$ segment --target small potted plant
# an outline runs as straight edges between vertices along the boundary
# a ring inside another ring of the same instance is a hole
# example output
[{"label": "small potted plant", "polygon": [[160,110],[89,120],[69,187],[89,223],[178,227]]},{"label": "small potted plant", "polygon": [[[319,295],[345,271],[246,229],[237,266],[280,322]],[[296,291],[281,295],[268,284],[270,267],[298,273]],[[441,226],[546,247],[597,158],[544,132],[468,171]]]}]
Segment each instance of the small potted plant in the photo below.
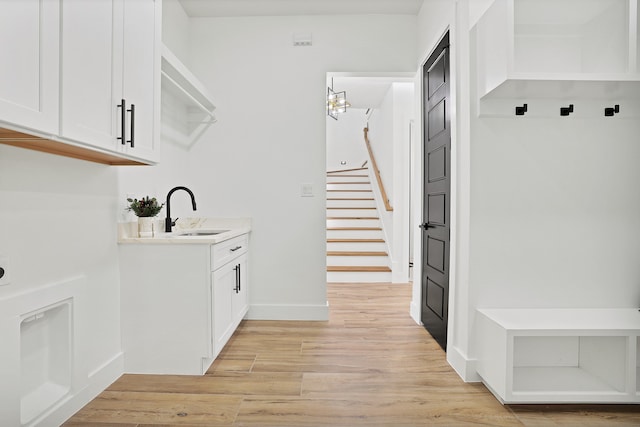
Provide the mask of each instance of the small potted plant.
[{"label": "small potted plant", "polygon": [[159,204],[156,198],[151,198],[148,196],[145,197],[138,199],[127,198],[128,205],[127,210],[133,212],[138,218],[138,233],[139,237],[153,237],[154,233],[154,218],[160,211],[165,204]]}]

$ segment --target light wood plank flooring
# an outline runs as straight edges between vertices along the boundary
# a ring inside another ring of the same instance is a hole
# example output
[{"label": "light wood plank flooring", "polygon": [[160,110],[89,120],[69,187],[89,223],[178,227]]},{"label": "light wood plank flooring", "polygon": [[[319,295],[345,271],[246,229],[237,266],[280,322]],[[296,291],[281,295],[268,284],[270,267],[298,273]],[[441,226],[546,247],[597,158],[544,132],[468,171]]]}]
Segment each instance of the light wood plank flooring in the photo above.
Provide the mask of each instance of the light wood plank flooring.
[{"label": "light wood plank flooring", "polygon": [[550,405],[502,406],[483,385],[464,383],[446,362],[444,353],[423,328],[415,324],[408,314],[411,290],[409,285],[373,284],[329,284],[330,321],[324,322],[244,321],[206,375],[201,377],[179,376],[125,375],[69,420],[65,426],[127,427],[144,426],[339,426],[523,426],[538,427],[561,426],[640,426],[640,405]]}]

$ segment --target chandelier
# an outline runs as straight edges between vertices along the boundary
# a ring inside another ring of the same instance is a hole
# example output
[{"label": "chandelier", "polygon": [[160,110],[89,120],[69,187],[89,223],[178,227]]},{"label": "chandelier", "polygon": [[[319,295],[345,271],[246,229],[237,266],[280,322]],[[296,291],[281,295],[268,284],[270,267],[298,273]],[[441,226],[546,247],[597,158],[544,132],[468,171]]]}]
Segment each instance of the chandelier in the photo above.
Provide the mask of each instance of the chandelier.
[{"label": "chandelier", "polygon": [[327,115],[331,117],[336,120],[338,119],[338,114],[345,113],[348,107],[352,106],[348,102],[346,98],[346,91],[336,92],[333,89],[333,77],[331,83],[331,87],[327,87],[327,98],[326,102],[327,110]]}]

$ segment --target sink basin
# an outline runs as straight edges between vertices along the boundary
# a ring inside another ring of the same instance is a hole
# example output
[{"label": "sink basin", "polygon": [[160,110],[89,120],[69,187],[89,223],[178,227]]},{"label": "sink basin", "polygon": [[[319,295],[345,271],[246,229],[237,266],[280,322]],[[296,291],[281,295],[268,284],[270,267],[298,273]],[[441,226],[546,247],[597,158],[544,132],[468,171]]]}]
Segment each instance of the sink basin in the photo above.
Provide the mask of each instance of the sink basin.
[{"label": "sink basin", "polygon": [[217,230],[207,231],[201,230],[203,231],[194,231],[186,232],[178,234],[178,237],[187,236],[210,236],[220,234],[228,231],[230,230]]}]

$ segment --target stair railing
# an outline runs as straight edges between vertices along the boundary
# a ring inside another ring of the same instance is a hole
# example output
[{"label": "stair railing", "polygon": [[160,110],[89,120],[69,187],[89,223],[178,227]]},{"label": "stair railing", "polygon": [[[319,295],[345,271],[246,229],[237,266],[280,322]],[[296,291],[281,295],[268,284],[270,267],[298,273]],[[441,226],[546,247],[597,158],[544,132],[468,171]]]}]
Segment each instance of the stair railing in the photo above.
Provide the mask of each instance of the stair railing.
[{"label": "stair railing", "polygon": [[368,127],[364,127],[364,139],[366,144],[370,159],[372,168],[374,172],[386,211],[393,211],[393,208],[390,203],[381,178],[380,172],[375,159],[368,136]]}]

